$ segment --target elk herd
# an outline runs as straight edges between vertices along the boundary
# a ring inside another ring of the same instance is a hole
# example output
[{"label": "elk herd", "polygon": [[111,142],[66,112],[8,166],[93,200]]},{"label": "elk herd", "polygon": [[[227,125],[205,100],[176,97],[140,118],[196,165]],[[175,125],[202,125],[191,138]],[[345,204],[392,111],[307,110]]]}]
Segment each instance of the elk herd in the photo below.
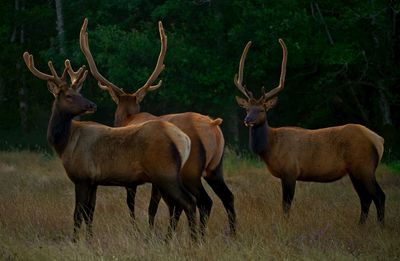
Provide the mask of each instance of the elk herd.
[{"label": "elk herd", "polygon": [[[154,228],[154,222],[161,197],[169,208],[169,222],[167,238],[171,236],[176,227],[182,211],[187,215],[191,238],[195,241],[199,233],[203,239],[213,203],[202,184],[202,177],[220,199],[226,211],[230,236],[236,235],[236,216],[233,194],[224,181],[223,170],[224,136],[219,126],[223,120],[219,118],[214,119],[198,113],[188,112],[157,116],[140,111],[140,104],[147,93],[161,88],[162,82],[154,83],[165,67],[164,60],[167,49],[167,40],[162,23],[158,23],[161,45],[160,53],[154,71],[143,86],[132,92],[125,91],[108,80],[99,72],[89,47],[88,20],[85,19],[80,32],[80,47],[88,63],[91,75],[98,81],[98,86],[109,93],[116,106],[113,127],[94,122],[73,120],[76,116],[96,112],[96,105],[81,95],[80,91],[89,72],[84,65],[76,71],[72,69],[70,61],[66,59],[62,75],[58,75],[51,61],[47,62],[51,74],[39,71],[35,66],[33,56],[27,52],[22,55],[26,65],[34,76],[47,82],[48,90],[55,96],[47,132],[48,141],[59,157],[69,178],[75,184],[74,240],[78,240],[78,233],[83,221],[86,225],[86,235],[89,240],[92,236],[92,225],[98,186],[124,186],[127,193],[126,201],[133,222],[135,218],[135,198],[137,185],[152,183],[151,197],[148,209],[148,220],[150,228]],[[283,52],[279,85],[267,93],[262,87],[262,96],[257,100],[243,83],[244,64],[251,42],[245,46],[239,64],[238,74],[234,76],[234,84],[246,98],[236,97],[237,103],[247,111],[244,123],[249,129],[249,148],[264,161],[271,174],[281,180],[283,216],[288,217],[295,190],[296,181],[331,182],[348,175],[360,199],[361,207],[360,224],[365,223],[372,200],[376,206],[378,222],[384,224],[385,195],[376,180],[375,172],[383,153],[383,138],[362,125],[353,124],[313,130],[291,127],[272,128],[268,125],[267,112],[277,104],[277,95],[284,89],[287,58],[287,48],[283,40],[279,39]],[[197,208],[200,216],[199,228],[196,219]]]}]

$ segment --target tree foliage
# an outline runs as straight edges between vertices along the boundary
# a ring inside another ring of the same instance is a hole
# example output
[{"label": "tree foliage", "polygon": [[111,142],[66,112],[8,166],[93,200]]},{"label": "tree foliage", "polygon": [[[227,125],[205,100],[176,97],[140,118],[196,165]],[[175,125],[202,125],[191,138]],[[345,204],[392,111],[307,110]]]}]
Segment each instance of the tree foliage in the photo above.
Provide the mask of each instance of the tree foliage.
[{"label": "tree foliage", "polygon": [[[397,1],[377,0],[357,1],[299,0],[295,1],[283,0],[230,0],[187,0],[147,1],[143,0],[85,1],[77,0],[63,1],[66,52],[67,58],[60,54],[56,28],[55,4],[51,1],[6,0],[0,7],[1,15],[0,20],[0,99],[1,103],[0,128],[6,140],[8,132],[21,132],[20,137],[29,136],[26,131],[20,131],[20,124],[18,85],[22,80],[26,81],[28,110],[30,131],[43,134],[46,127],[52,97],[48,94],[44,83],[31,76],[24,66],[21,58],[23,51],[28,50],[35,55],[37,66],[43,70],[47,70],[46,61],[52,59],[61,71],[64,59],[69,58],[75,67],[85,63],[78,44],[79,30],[84,17],[89,17],[89,38],[92,52],[103,75],[126,90],[133,91],[143,85],[154,67],[159,49],[157,21],[162,20],[168,37],[168,49],[166,59],[166,69],[160,76],[164,83],[162,88],[155,92],[148,94],[144,101],[143,110],[158,114],[188,111],[194,111],[224,119],[223,128],[228,142],[235,146],[239,140],[246,145],[246,129],[241,125],[243,113],[235,103],[234,96],[240,94],[233,84],[233,77],[237,70],[239,59],[244,46],[250,39],[253,43],[245,65],[245,83],[254,93],[259,94],[261,87],[272,88],[278,84],[282,52],[277,39],[282,37],[289,48],[286,88],[280,95],[279,105],[271,111],[269,121],[272,126],[292,125],[311,128],[324,127],[352,122],[364,124],[384,136],[392,157],[400,156],[398,132],[400,119],[397,113],[399,108],[400,62],[400,5]],[[111,123],[115,106],[107,93],[98,89],[93,79],[88,79],[83,93],[96,102],[101,110],[91,118],[104,123]],[[15,29],[23,27],[25,38],[24,44],[11,41]],[[24,4],[24,8],[18,11],[14,5],[18,1]]]}]

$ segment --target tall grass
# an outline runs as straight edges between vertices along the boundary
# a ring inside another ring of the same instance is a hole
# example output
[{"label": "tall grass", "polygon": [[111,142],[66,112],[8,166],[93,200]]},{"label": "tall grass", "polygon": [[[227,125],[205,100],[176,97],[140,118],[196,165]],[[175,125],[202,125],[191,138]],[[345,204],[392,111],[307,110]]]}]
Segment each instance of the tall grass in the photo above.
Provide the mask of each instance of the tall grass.
[{"label": "tall grass", "polygon": [[281,186],[279,180],[268,174],[264,165],[254,158],[235,154],[232,150],[228,150],[225,159],[225,174],[227,183],[235,195],[238,220],[238,233],[236,238],[232,239],[227,236],[227,217],[220,201],[205,183],[204,184],[214,202],[205,242],[192,244],[189,239],[186,218],[182,215],[176,236],[170,241],[165,243],[163,236],[166,231],[168,214],[166,206],[162,202],[157,216],[155,234],[151,233],[147,226],[147,207],[150,195],[149,184],[139,187],[136,202],[137,226],[130,225],[128,212],[125,202],[125,189],[115,187],[99,187],[94,222],[94,239],[90,242],[82,240],[75,244],[71,242],[73,222],[72,217],[74,202],[73,185],[68,179],[59,160],[48,154],[23,151],[9,152],[0,152],[0,260],[124,260],[128,259],[159,260],[280,260],[285,259],[307,260],[314,259],[318,260],[369,259],[389,260],[400,259],[400,175],[395,175],[395,170],[384,165],[379,166],[377,178],[387,196],[386,213],[386,225],[383,230],[377,225],[375,208],[371,206],[370,216],[366,225],[360,227],[357,223],[360,210],[359,201],[349,179],[345,178],[337,182],[325,184],[298,182],[290,220],[283,220],[281,208]]}]

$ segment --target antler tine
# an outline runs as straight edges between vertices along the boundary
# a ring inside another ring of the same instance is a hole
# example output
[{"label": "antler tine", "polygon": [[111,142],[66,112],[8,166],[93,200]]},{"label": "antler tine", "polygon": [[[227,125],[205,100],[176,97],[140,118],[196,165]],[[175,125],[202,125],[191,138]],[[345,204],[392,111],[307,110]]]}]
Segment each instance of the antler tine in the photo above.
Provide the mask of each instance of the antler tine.
[{"label": "antler tine", "polygon": [[246,45],[244,49],[240,60],[238,74],[235,74],[234,81],[234,82],[237,87],[248,99],[252,99],[253,97],[252,93],[248,90],[247,89],[245,85],[242,85],[243,79],[243,75],[244,63],[249,49],[252,43],[250,40]]},{"label": "antler tine", "polygon": [[88,19],[86,18],[85,17],[80,33],[80,47],[88,62],[90,70],[94,78],[98,81],[99,85],[104,86],[106,86],[119,94],[124,94],[124,91],[109,81],[103,76],[100,74],[97,68],[96,64],[90,51],[88,39],[87,27],[88,23]]},{"label": "antler tine", "polygon": [[158,84],[150,86],[148,89],[148,91],[153,91],[157,89],[162,86],[162,81],[161,79],[158,83]]},{"label": "antler tine", "polygon": [[67,60],[69,59],[65,60],[65,66],[70,77],[71,81],[71,87],[75,89],[86,79],[87,71],[86,69],[85,71],[86,66],[84,65],[82,66],[76,71],[73,70],[69,60]]},{"label": "antler tine", "polygon": [[33,55],[29,54],[28,52],[24,52],[23,57],[24,60],[26,65],[33,75],[35,75],[37,78],[48,81],[50,80],[54,81],[55,79],[54,75],[44,74],[46,73],[41,72],[35,67],[34,62]]},{"label": "antler tine", "polygon": [[159,30],[161,45],[159,56],[154,70],[147,81],[141,88],[136,91],[136,93],[143,91],[144,89],[147,91],[153,91],[157,89],[162,86],[162,82],[161,80],[155,85],[151,85],[158,77],[165,67],[165,64],[163,64],[167,48],[167,37],[166,35],[161,21],[160,20],[158,24],[159,26]]},{"label": "antler tine", "polygon": [[105,84],[104,86],[101,82],[98,82],[98,86],[102,89],[108,91],[109,90],[109,86],[108,88]]},{"label": "antler tine", "polygon": [[264,95],[264,99],[265,101],[274,97],[282,90],[283,90],[284,86],[286,70],[287,56],[287,49],[286,45],[282,39],[279,39],[279,42],[282,48],[283,54],[282,62],[281,67],[281,72],[279,85]]}]

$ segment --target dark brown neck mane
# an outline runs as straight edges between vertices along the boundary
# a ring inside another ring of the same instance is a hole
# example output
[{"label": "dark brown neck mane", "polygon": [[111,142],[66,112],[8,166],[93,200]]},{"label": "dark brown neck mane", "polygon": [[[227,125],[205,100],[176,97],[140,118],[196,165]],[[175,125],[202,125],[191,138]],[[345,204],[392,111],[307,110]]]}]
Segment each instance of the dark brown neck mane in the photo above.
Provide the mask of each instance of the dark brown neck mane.
[{"label": "dark brown neck mane", "polygon": [[253,126],[249,128],[249,145],[251,150],[255,153],[261,157],[267,152],[268,146],[268,140],[267,136],[269,127],[267,121],[263,122],[265,123],[259,125]]},{"label": "dark brown neck mane", "polygon": [[52,113],[50,118],[48,127],[47,132],[47,138],[49,143],[56,151],[59,156],[61,156],[65,149],[68,143],[71,126],[72,118],[73,120],[74,115],[65,112],[60,109],[57,105],[56,100],[53,104]]}]

